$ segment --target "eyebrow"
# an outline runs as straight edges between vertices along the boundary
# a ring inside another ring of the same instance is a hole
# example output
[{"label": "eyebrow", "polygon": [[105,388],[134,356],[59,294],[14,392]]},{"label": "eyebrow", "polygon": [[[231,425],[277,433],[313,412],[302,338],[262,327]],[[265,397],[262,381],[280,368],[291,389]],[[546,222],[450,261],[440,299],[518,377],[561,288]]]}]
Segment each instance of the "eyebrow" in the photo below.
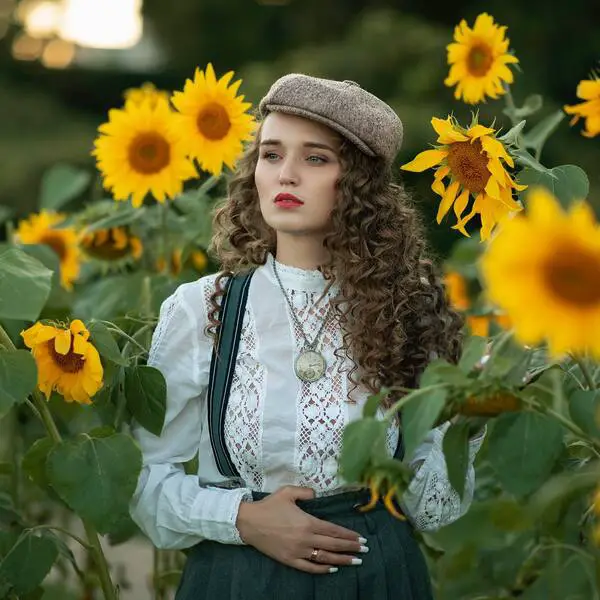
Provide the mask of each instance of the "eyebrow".
[{"label": "eyebrow", "polygon": [[[328,150],[334,153],[338,152],[332,147],[326,144],[318,142],[304,142],[302,145],[307,148],[316,148]],[[275,139],[267,139],[260,142],[260,146],[279,146],[283,145],[281,140]]]}]

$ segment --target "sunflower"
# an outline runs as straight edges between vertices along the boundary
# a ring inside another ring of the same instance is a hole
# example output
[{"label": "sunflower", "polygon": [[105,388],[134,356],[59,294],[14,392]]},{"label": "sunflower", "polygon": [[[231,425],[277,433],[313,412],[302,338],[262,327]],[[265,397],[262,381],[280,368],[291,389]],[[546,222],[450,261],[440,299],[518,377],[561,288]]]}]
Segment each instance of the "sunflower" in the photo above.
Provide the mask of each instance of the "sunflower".
[{"label": "sunflower", "polygon": [[513,83],[513,73],[506,65],[519,62],[517,58],[508,52],[509,40],[505,36],[506,27],[496,25],[492,17],[486,13],[482,13],[476,19],[472,30],[463,19],[454,29],[454,42],[447,45],[447,59],[450,66],[450,72],[444,83],[449,87],[456,85],[454,96],[470,104],[474,104],[485,100],[486,96],[495,99],[507,92],[504,85]]},{"label": "sunflower", "polygon": [[576,123],[580,117],[585,118],[585,127],[581,134],[587,137],[593,137],[600,134],[600,78],[594,76],[589,80],[582,80],[578,85],[576,95],[585,102],[571,106],[564,106],[565,113],[573,115],[571,124]]},{"label": "sunflower", "polygon": [[255,124],[253,117],[245,112],[251,107],[250,103],[243,102],[244,96],[235,96],[242,80],[228,86],[234,74],[232,70],[217,80],[213,67],[209,62],[205,72],[197,68],[193,81],[188,79],[182,92],[175,92],[172,98],[172,103],[179,112],[178,127],[181,139],[185,141],[188,152],[191,156],[197,159],[202,169],[214,175],[220,175],[224,164],[231,168],[243,150],[243,142],[251,139]]},{"label": "sunflower", "polygon": [[38,386],[48,400],[53,389],[59,392],[67,402],[75,402],[83,404],[91,404],[91,398],[103,386],[103,369],[98,352],[89,340],[90,334],[81,320],[73,320],[68,328],[43,324],[38,322],[28,329],[21,332],[25,345],[30,348],[36,362],[38,373]]},{"label": "sunflower", "polygon": [[[421,172],[438,164],[431,189],[442,197],[437,214],[438,225],[453,204],[458,223],[453,227],[468,237],[465,227],[466,223],[478,213],[481,218],[481,241],[488,239],[495,224],[512,212],[521,210],[521,205],[512,199],[512,189],[522,190],[527,187],[516,184],[506,170],[503,162],[514,168],[514,162],[501,142],[496,138],[494,129],[475,123],[468,129],[461,128],[454,118],[450,116],[445,120],[433,117],[431,123],[438,136],[437,142],[442,146],[422,152],[412,161],[402,166],[404,170]],[[474,199],[471,211],[463,217],[471,194]],[[447,189],[442,180],[447,177],[451,179]]]},{"label": "sunflower", "polygon": [[131,195],[133,207],[140,207],[147,193],[151,193],[158,202],[162,202],[181,193],[184,181],[197,176],[196,171],[174,129],[174,115],[166,101],[158,100],[154,104],[147,102],[139,104],[127,103],[124,109],[112,109],[109,113],[109,121],[99,127],[100,134],[95,141],[95,149],[91,152],[97,159],[97,165],[104,178],[104,188],[112,190],[115,200],[126,201]]},{"label": "sunflower", "polygon": [[138,106],[147,102],[154,108],[158,102],[169,102],[169,93],[163,90],[159,90],[150,82],[145,82],[140,88],[130,88],[124,91],[125,104],[131,104]]},{"label": "sunflower", "polygon": [[[600,228],[589,205],[582,201],[577,203],[565,214],[556,199],[545,188],[537,188],[528,195],[528,213],[506,221],[482,257],[481,265],[489,299],[505,310],[513,324],[516,338],[523,344],[534,345],[546,339],[551,355],[559,356],[567,352],[582,354],[588,352],[600,359]],[[523,248],[524,240],[528,241],[527,252]]]},{"label": "sunflower", "polygon": [[205,251],[200,248],[192,250],[189,258],[192,265],[194,269],[200,273],[204,273],[208,266],[208,257]]},{"label": "sunflower", "polygon": [[155,265],[157,272],[164,273],[168,269],[170,276],[176,277],[182,272],[182,256],[183,252],[181,248],[176,248],[170,253],[168,264],[164,257],[162,256],[157,259]]},{"label": "sunflower", "polygon": [[510,320],[505,314],[497,312],[485,314],[468,314],[468,311],[473,308],[468,291],[467,281],[463,275],[456,271],[448,271],[444,277],[444,283],[449,303],[457,312],[466,313],[465,321],[470,334],[474,336],[486,337],[490,335],[490,329],[493,323],[502,329],[507,329],[511,328]]},{"label": "sunflower", "polygon": [[83,235],[81,241],[81,246],[85,253],[88,257],[105,263],[121,264],[128,259],[138,260],[141,256],[143,251],[143,247],[140,239],[132,234],[128,227],[121,226],[93,231]]},{"label": "sunflower", "polygon": [[20,222],[15,235],[16,241],[22,244],[41,244],[49,246],[57,255],[59,259],[60,276],[61,284],[66,290],[72,290],[73,283],[79,275],[81,258],[78,242],[78,233],[73,227],[58,227],[66,220],[66,215],[42,210],[39,214],[33,214]]}]

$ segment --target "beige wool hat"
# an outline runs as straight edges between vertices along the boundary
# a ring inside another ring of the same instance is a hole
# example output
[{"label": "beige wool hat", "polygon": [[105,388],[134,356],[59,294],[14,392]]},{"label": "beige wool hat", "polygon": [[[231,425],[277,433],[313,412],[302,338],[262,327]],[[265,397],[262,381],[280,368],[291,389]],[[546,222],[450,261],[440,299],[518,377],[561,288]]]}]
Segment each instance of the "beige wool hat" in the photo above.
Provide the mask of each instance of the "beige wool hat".
[{"label": "beige wool hat", "polygon": [[356,145],[365,155],[382,157],[388,165],[392,163],[401,146],[403,137],[403,128],[401,120],[390,106],[352,81],[337,81],[292,73],[284,76],[275,81],[259,105],[259,114],[263,118],[271,112],[280,112],[305,117],[323,123],[341,134]]}]

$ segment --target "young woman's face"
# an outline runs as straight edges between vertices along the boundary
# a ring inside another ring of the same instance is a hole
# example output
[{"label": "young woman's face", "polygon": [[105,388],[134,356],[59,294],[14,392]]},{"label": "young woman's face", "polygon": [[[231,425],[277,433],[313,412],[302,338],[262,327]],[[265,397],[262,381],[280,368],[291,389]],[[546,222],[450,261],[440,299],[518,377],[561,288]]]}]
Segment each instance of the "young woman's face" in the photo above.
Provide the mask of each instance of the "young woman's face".
[{"label": "young woman's face", "polygon": [[259,157],[255,171],[255,182],[259,197],[261,212],[266,223],[278,232],[293,235],[323,236],[329,228],[331,213],[337,198],[336,184],[341,172],[338,153],[340,145],[340,137],[326,126],[305,118],[274,112],[264,119],[260,137]]}]

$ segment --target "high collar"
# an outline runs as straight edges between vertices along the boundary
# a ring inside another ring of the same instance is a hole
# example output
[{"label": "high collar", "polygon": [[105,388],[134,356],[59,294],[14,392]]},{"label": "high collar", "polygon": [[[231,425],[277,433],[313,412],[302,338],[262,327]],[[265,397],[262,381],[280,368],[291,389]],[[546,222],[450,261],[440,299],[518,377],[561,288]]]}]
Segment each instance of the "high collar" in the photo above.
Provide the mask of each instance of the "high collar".
[{"label": "high collar", "polygon": [[287,289],[312,292],[323,292],[326,287],[328,282],[319,270],[304,269],[284,264],[276,260],[273,255],[269,253],[265,264],[261,267],[269,279],[278,287],[278,283],[273,269],[275,264],[283,286]]}]

